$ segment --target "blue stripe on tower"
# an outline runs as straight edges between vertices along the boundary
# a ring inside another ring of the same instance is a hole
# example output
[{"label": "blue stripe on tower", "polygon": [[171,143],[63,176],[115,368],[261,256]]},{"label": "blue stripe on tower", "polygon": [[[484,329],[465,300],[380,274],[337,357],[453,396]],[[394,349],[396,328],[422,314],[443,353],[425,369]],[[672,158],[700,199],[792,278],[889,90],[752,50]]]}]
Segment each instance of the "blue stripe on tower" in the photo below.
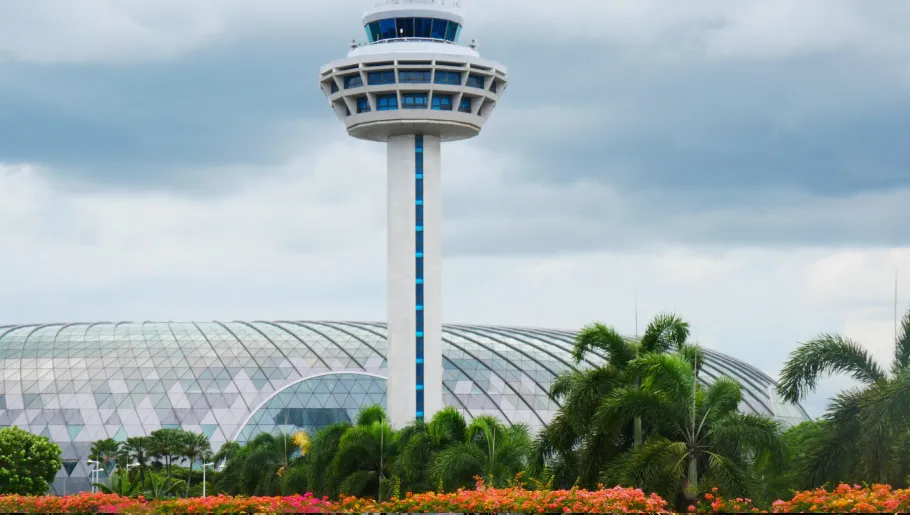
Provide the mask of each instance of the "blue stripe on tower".
[{"label": "blue stripe on tower", "polygon": [[424,417],[424,221],[423,174],[424,168],[423,135],[415,135],[415,227],[416,261],[415,265],[416,279],[416,350],[416,419],[422,421]]}]

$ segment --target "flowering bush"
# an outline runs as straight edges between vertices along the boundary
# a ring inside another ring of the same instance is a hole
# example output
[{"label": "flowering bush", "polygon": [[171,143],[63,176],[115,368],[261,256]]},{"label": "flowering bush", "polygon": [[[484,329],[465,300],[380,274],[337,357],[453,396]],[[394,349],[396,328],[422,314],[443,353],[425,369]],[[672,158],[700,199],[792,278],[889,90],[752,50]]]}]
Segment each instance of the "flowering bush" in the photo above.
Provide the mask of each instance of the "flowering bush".
[{"label": "flowering bush", "polygon": [[571,512],[576,513],[594,512],[600,513],[649,512],[666,512],[667,502],[655,494],[647,495],[641,490],[621,487],[591,491],[577,489],[556,491],[548,490],[528,490],[519,486],[501,489],[485,487],[483,480],[478,479],[476,490],[460,490],[454,493],[436,493],[432,492],[415,494],[408,493],[404,497],[380,503],[349,497],[341,499],[337,506],[338,511],[364,513],[533,513]]},{"label": "flowering bush", "polygon": [[94,494],[84,492],[76,495],[62,496],[22,496],[16,495],[0,496],[0,513],[141,513],[149,511],[149,506],[142,497],[135,499],[112,494]]},{"label": "flowering bush", "polygon": [[[792,499],[775,501],[772,505],[772,513],[795,513],[808,512],[831,513],[850,513],[905,512],[910,511],[910,489],[896,490],[888,485],[878,485],[866,486],[842,484],[830,491],[823,488],[796,493]],[[750,499],[725,499],[717,495],[717,488],[711,493],[706,494],[703,500],[699,502],[698,511],[709,512],[734,512],[738,513],[751,512],[757,513],[762,511],[755,507]]]},{"label": "flowering bush", "polygon": [[352,513],[437,513],[464,512],[508,513],[597,512],[601,513],[638,512],[665,512],[667,503],[655,494],[648,496],[638,489],[615,488],[590,491],[576,489],[559,491],[529,490],[519,487],[502,489],[488,488],[479,480],[476,490],[460,490],[454,493],[432,493],[408,494],[403,497],[379,503],[374,500],[343,496],[337,502],[315,497],[311,494],[286,497],[233,497],[223,496],[155,501],[111,495],[85,493],[64,497],[47,496],[39,497],[0,496],[0,513],[132,513],[143,514],[186,513],[317,513],[321,512]]}]

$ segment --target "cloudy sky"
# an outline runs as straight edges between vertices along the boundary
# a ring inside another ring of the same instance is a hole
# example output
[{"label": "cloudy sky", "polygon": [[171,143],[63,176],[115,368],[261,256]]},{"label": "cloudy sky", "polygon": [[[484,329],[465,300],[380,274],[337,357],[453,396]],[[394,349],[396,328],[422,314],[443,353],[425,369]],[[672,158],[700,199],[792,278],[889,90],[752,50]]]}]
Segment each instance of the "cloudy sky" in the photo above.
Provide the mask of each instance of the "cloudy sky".
[{"label": "cloudy sky", "polygon": [[[653,0],[465,0],[465,39],[478,38],[483,56],[508,64],[511,85],[481,137],[444,148],[445,226],[444,319],[450,322],[524,325],[573,329],[597,319],[634,335],[636,290],[641,324],[660,311],[676,311],[692,322],[696,339],[775,374],[796,343],[823,331],[844,333],[864,343],[884,362],[892,349],[895,270],[899,269],[901,311],[910,306],[910,4],[903,0],[688,0],[682,3]],[[359,19],[369,0],[3,0],[0,6],[0,310],[0,323],[118,320],[385,319],[384,147],[348,139],[316,85],[319,65],[344,55],[351,38],[363,39]],[[806,405],[814,415],[822,412],[825,396],[847,384],[830,380]]]}]

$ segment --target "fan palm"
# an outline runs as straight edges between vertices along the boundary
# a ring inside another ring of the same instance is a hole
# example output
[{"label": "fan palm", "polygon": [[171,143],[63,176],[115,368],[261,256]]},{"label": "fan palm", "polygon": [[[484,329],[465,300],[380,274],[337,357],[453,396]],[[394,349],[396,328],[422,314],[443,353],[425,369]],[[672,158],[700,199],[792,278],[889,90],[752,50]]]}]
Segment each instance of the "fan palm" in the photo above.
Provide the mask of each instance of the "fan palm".
[{"label": "fan palm", "polygon": [[903,485],[910,470],[903,451],[910,436],[910,311],[903,318],[896,340],[890,370],[883,369],[861,345],[851,339],[831,334],[822,334],[802,344],[791,354],[782,371],[778,389],[784,400],[798,402],[816,388],[818,380],[833,373],[847,374],[862,385],[837,394],[829,403],[825,416],[827,423],[823,435],[809,443],[804,462],[800,464],[801,475],[816,486],[827,482],[864,480]]},{"label": "fan palm", "polygon": [[698,383],[697,371],[685,356],[649,353],[629,362],[629,372],[642,379],[641,386],[632,385],[619,388],[610,393],[601,405],[595,417],[602,426],[622,425],[637,415],[656,430],[642,446],[622,454],[605,468],[601,478],[604,482],[638,487],[657,492],[667,499],[677,499],[681,505],[695,502],[702,479],[707,478],[707,483],[718,486],[724,495],[745,495],[756,486],[752,465],[755,458],[767,456],[780,461],[785,450],[781,436],[779,423],[764,416],[738,413],[737,409],[742,399],[741,385],[733,379],[721,377],[706,387]]}]

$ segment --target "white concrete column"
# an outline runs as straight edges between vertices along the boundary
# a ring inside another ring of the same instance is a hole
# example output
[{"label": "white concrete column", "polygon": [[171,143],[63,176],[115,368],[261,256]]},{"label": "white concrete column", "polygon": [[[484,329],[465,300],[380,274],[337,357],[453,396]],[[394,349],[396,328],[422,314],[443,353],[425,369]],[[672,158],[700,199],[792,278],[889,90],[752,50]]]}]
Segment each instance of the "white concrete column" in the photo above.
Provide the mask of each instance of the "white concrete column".
[{"label": "white concrete column", "polygon": [[[387,185],[388,203],[388,374],[387,393],[389,417],[393,427],[399,428],[413,421],[417,414],[417,341],[416,198],[416,137],[411,135],[390,137],[388,143]],[[441,301],[441,228],[440,141],[438,137],[424,136],[423,152],[424,172],[423,182],[424,294],[424,421],[442,408]]]},{"label": "white concrete column", "polygon": [[425,420],[429,421],[435,413],[443,409],[442,382],[443,373],[442,350],[441,295],[442,263],[441,142],[438,136],[424,136],[424,241],[425,255],[424,259],[425,333]]}]

